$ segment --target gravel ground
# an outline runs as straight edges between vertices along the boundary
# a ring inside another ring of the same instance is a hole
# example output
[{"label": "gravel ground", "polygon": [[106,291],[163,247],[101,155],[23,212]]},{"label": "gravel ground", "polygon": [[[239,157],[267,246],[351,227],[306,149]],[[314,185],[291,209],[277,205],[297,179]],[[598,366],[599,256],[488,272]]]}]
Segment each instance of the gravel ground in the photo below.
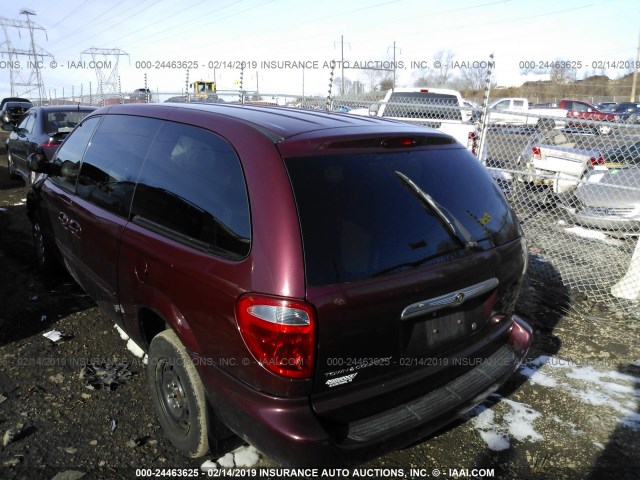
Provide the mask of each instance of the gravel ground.
[{"label": "gravel ground", "polygon": [[[3,308],[0,314],[0,479],[125,478],[137,478],[135,469],[198,469],[208,459],[220,466],[233,464],[232,456],[192,460],[180,456],[164,438],[154,415],[144,375],[144,366],[126,347],[124,340],[68,275],[46,280],[35,272],[29,224],[25,214],[25,186],[18,180],[8,180],[5,156],[0,156],[0,229],[0,280]],[[640,319],[628,309],[610,309],[578,292],[563,287],[555,270],[536,246],[531,244],[531,273],[517,308],[529,320],[537,334],[526,365],[495,395],[454,425],[430,440],[388,455],[361,467],[368,470],[349,469],[323,478],[430,478],[440,474],[440,478],[481,477],[484,472],[490,477],[521,479],[558,478],[627,479],[640,478],[640,347]],[[127,362],[131,377],[113,389],[88,389],[80,374],[87,363],[96,364]],[[253,468],[282,468],[262,455]],[[56,329],[64,336],[55,343],[41,334]],[[247,449],[235,455],[236,466],[249,461]]]}]

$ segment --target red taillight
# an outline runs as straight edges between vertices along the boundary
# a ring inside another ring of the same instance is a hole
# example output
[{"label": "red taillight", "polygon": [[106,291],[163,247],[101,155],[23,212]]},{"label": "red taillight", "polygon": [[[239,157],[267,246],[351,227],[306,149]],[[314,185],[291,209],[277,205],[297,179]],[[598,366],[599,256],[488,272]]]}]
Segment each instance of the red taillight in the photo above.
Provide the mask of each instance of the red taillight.
[{"label": "red taillight", "polygon": [[298,300],[286,299],[256,294],[248,294],[239,298],[236,304],[236,318],[240,332],[245,343],[252,354],[261,365],[269,371],[288,378],[312,378],[315,353],[315,311],[308,303]]},{"label": "red taillight", "polygon": [[50,140],[47,141],[39,145],[42,147],[57,147],[62,143],[59,141],[50,139]]},{"label": "red taillight", "polygon": [[416,145],[416,140],[412,138],[392,138],[390,139],[386,139],[381,142],[381,146],[385,148],[394,148],[411,147]]},{"label": "red taillight", "polygon": [[475,130],[468,133],[467,149],[472,153],[472,154],[476,156],[478,155],[477,148],[477,144],[478,136]]},{"label": "red taillight", "polygon": [[427,93],[430,91],[427,89],[420,89],[420,93]]},{"label": "red taillight", "polygon": [[536,147],[532,147],[532,152],[535,157],[540,157],[541,153],[541,152],[540,148]]},{"label": "red taillight", "polygon": [[598,155],[600,156],[596,159],[595,157],[592,157],[589,159],[592,166],[602,165],[606,162],[605,161],[602,155]]}]

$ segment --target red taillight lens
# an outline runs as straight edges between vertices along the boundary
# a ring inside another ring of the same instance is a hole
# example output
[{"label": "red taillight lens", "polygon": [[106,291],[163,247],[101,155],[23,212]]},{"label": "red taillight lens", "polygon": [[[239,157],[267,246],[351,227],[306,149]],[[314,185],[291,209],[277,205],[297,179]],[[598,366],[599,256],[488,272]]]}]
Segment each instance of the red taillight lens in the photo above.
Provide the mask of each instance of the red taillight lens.
[{"label": "red taillight lens", "polygon": [[541,154],[540,148],[536,147],[532,147],[532,151],[533,155],[539,157]]},{"label": "red taillight lens", "polygon": [[415,146],[417,142],[414,138],[393,138],[387,139],[381,141],[381,146],[385,148],[396,148],[411,147]]},{"label": "red taillight lens", "polygon": [[467,149],[474,155],[478,156],[477,146],[478,134],[474,131],[468,133],[467,145]]},{"label": "red taillight lens", "polygon": [[255,294],[248,294],[239,298],[236,304],[236,317],[240,332],[245,343],[252,354],[261,365],[269,371],[288,378],[312,378],[315,354],[316,324],[314,308],[302,301]]},{"label": "red taillight lens", "polygon": [[606,162],[605,161],[601,154],[597,159],[595,157],[591,157],[590,160],[590,162],[592,166],[602,165]]},{"label": "red taillight lens", "polygon": [[58,147],[61,143],[60,141],[52,140],[51,139],[39,145],[42,147]]}]

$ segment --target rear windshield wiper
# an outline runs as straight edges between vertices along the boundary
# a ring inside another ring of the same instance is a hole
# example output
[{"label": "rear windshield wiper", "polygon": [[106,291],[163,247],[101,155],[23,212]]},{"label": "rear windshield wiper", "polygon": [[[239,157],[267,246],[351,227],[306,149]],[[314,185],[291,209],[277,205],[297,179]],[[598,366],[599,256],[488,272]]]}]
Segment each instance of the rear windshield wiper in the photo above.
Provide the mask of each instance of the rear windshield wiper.
[{"label": "rear windshield wiper", "polygon": [[457,240],[465,249],[472,250],[477,250],[479,247],[477,242],[473,239],[468,231],[456,218],[453,214],[433,199],[430,195],[425,192],[412,180],[400,171],[393,172],[399,177],[402,182],[435,216],[446,229],[453,239]]}]

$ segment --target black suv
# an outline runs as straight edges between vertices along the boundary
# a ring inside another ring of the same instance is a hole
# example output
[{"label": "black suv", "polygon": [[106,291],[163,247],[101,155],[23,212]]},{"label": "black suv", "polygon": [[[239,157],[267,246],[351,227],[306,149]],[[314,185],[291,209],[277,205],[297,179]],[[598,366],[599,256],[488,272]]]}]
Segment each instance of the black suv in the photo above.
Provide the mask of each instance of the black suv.
[{"label": "black suv", "polygon": [[0,104],[0,123],[10,123],[15,126],[20,119],[33,105],[28,99],[13,97],[9,97],[2,100]]}]

